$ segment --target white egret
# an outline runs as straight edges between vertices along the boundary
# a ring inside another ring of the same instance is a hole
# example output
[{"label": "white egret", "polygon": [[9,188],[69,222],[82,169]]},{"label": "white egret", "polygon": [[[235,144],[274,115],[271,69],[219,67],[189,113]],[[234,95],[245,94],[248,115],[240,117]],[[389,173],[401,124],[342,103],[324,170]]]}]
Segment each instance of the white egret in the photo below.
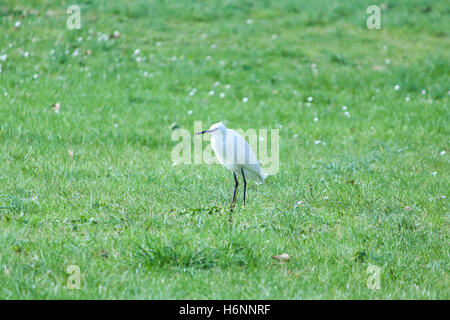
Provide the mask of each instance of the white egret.
[{"label": "white egret", "polygon": [[234,130],[226,128],[222,122],[214,124],[207,130],[195,134],[200,134],[211,133],[211,146],[220,163],[226,168],[232,171],[235,179],[235,187],[233,197],[231,204],[231,211],[236,200],[236,194],[239,183],[236,175],[241,175],[244,183],[243,201],[245,205],[247,179],[253,180],[257,183],[263,183],[267,175],[262,171],[255,154],[245,139],[239,133]]}]

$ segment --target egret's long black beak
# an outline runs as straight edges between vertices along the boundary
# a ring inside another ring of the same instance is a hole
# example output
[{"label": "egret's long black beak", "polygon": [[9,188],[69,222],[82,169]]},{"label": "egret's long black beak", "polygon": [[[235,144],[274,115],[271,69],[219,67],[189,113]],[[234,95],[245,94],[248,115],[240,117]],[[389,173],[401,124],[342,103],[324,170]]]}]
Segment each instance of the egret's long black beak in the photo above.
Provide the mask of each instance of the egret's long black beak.
[{"label": "egret's long black beak", "polygon": [[212,132],[212,130],[206,130],[199,132],[195,133],[195,135],[197,135],[207,133]]}]

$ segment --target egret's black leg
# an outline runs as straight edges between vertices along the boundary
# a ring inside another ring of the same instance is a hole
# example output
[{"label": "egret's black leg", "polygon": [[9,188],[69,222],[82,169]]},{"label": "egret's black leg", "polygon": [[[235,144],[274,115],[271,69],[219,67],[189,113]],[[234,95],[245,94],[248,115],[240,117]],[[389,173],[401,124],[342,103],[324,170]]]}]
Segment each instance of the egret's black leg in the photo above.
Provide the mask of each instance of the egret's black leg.
[{"label": "egret's black leg", "polygon": [[246,189],[246,181],[244,173],[243,168],[241,168],[241,171],[244,183],[243,201],[244,205],[245,205]]},{"label": "egret's black leg", "polygon": [[236,199],[236,194],[238,187],[239,184],[238,181],[236,174],[233,172],[235,183],[235,187],[233,196],[232,203],[235,203]]},{"label": "egret's black leg", "polygon": [[232,227],[232,214],[236,200],[236,195],[239,183],[238,184],[238,180],[236,174],[233,172],[234,177],[235,181],[235,187],[232,201],[230,207],[230,212],[229,221],[230,231]]}]

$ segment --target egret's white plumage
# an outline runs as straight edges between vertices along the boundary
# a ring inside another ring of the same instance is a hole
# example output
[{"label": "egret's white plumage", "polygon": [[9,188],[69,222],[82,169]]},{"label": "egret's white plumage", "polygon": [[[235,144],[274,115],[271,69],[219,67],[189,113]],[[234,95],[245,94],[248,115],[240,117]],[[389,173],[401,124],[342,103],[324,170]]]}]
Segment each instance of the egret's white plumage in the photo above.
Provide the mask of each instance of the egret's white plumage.
[{"label": "egret's white plumage", "polygon": [[234,130],[226,128],[224,124],[220,122],[212,125],[208,131],[211,133],[211,144],[212,148],[220,162],[223,166],[237,174],[242,175],[242,169],[246,179],[248,178],[262,184],[267,176],[262,171],[255,154],[250,146],[244,138]]},{"label": "egret's white plumage", "polygon": [[257,183],[263,183],[267,175],[263,173],[259,164],[256,156],[252,149],[245,139],[238,133],[234,130],[226,128],[222,122],[214,124],[207,130],[197,133],[198,134],[211,133],[211,146],[217,157],[222,165],[233,172],[235,182],[235,186],[231,209],[232,210],[236,197],[236,193],[239,183],[236,175],[241,176],[243,179],[244,184],[243,201],[245,205],[245,199],[247,179],[251,179]]}]

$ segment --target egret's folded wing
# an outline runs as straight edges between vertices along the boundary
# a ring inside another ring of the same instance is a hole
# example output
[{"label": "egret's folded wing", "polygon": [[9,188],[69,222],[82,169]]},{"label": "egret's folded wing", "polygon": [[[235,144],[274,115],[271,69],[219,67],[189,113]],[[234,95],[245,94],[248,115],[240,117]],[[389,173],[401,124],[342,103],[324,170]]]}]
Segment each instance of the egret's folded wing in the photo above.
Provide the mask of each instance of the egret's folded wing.
[{"label": "egret's folded wing", "polygon": [[228,129],[226,136],[226,148],[225,157],[227,162],[237,164],[258,164],[257,158],[254,152],[251,147],[245,139],[235,131]]}]

